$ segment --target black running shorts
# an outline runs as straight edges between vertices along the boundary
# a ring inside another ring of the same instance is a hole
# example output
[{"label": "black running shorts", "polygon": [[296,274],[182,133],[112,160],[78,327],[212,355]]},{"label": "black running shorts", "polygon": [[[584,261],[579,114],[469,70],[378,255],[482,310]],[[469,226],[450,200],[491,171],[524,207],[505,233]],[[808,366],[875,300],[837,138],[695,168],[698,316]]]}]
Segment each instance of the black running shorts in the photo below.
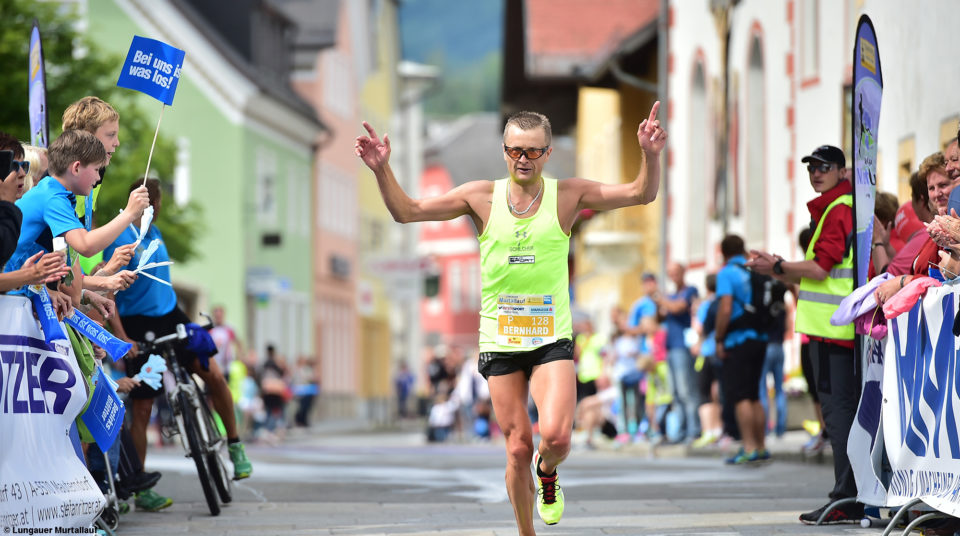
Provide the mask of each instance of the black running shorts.
[{"label": "black running shorts", "polygon": [[733,404],[744,400],[759,401],[760,379],[765,358],[767,342],[753,339],[749,339],[739,345],[726,349],[726,356],[721,367],[721,384],[726,402]]},{"label": "black running shorts", "polygon": [[572,360],[574,344],[571,339],[561,339],[555,342],[528,351],[512,352],[480,352],[478,370],[483,377],[506,375],[520,370],[524,371],[525,375],[529,379],[535,366],[558,360]]}]

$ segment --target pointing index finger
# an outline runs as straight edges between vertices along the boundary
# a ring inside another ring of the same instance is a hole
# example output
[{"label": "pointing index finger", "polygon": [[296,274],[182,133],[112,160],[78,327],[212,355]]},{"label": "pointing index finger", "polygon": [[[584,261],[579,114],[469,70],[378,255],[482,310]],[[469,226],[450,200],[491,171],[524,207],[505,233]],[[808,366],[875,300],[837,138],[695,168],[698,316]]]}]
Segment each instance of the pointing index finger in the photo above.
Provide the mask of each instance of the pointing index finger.
[{"label": "pointing index finger", "polygon": [[651,123],[656,120],[656,118],[658,111],[660,107],[660,101],[656,101],[653,105],[648,119]]},{"label": "pointing index finger", "polygon": [[371,138],[377,139],[377,135],[375,131],[371,125],[365,121],[363,121],[362,124],[363,126],[367,131]]}]

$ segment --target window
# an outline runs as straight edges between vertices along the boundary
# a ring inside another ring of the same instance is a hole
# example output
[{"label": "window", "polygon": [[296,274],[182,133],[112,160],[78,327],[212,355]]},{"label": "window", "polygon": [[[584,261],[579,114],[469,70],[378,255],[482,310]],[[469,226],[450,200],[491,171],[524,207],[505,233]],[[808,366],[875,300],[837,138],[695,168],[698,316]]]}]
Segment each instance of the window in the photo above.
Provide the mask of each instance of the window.
[{"label": "window", "polygon": [[327,111],[335,113],[344,118],[349,118],[354,107],[354,93],[352,81],[353,74],[348,58],[336,50],[332,50],[323,54],[322,62],[323,106]]},{"label": "window", "polygon": [[706,218],[707,214],[706,197],[706,185],[710,183],[706,158],[708,141],[708,112],[705,76],[702,63],[697,61],[693,76],[690,112],[690,154],[697,156],[690,159],[690,170],[687,184],[688,194],[689,255],[691,259],[706,259]]},{"label": "window", "polygon": [[854,167],[852,142],[853,132],[853,117],[852,113],[853,107],[853,87],[850,83],[843,87],[842,125],[839,139],[841,140],[841,148],[847,158],[847,165],[852,168]]},{"label": "window", "polygon": [[957,137],[958,129],[958,123],[960,123],[960,116],[952,116],[942,121],[940,125],[939,146],[941,150],[945,150],[948,145]]},{"label": "window", "polygon": [[451,312],[458,313],[463,309],[463,302],[464,288],[462,272],[462,263],[458,260],[452,260],[448,266],[448,281],[447,288],[449,295]]},{"label": "window", "polygon": [[298,230],[300,235],[305,238],[309,238],[310,234],[311,195],[311,189],[312,183],[311,178],[306,167],[301,167],[299,175],[299,182],[298,201],[300,205],[299,213]]},{"label": "window", "polygon": [[812,81],[818,78],[819,72],[819,10],[818,6],[819,0],[803,0],[801,4],[800,22],[801,42],[800,74],[802,81]]},{"label": "window", "polygon": [[326,166],[321,169],[319,176],[319,184],[317,189],[318,201],[317,225],[323,230],[339,234],[347,238],[355,237],[358,224],[357,220],[358,216],[356,183],[347,175],[334,166]]},{"label": "window", "polygon": [[286,185],[287,192],[286,207],[286,222],[287,232],[290,236],[297,231],[299,217],[300,204],[299,197],[301,196],[299,176],[296,170],[297,168],[292,165],[288,165]]},{"label": "window", "polygon": [[910,178],[913,172],[918,171],[916,161],[915,139],[912,135],[907,138],[901,140],[898,144],[898,168],[897,172],[898,182],[898,199],[911,199]]},{"label": "window", "polygon": [[190,140],[186,137],[178,137],[176,141],[176,152],[174,172],[174,200],[176,204],[182,206],[188,203],[190,199]]},{"label": "window", "polygon": [[764,153],[766,145],[764,102],[764,75],[763,56],[759,38],[753,37],[752,42],[747,76],[746,115],[746,149],[747,153],[746,176],[745,238],[748,245],[762,245],[766,235],[766,202],[765,195],[766,189],[764,167]]},{"label": "window", "polygon": [[257,187],[255,191],[256,198],[255,203],[258,222],[264,225],[276,225],[277,215],[277,196],[276,187],[277,167],[275,154],[266,149],[258,150],[256,166],[257,172]]},{"label": "window", "polygon": [[471,259],[468,263],[468,283],[467,290],[468,294],[467,299],[471,311],[479,312],[481,305],[481,279],[479,261],[478,259]]}]

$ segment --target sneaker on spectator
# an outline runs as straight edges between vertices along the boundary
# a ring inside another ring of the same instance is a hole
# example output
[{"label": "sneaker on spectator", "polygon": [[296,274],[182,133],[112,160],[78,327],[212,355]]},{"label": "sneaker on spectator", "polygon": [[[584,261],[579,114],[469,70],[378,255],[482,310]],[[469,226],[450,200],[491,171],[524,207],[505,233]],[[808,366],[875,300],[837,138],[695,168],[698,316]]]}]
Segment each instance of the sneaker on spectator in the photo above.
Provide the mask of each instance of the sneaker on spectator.
[{"label": "sneaker on spectator", "polygon": [[535,468],[538,485],[537,494],[537,511],[543,521],[548,525],[553,525],[559,522],[562,516],[564,508],[564,497],[563,492],[558,483],[558,475],[556,470],[550,475],[546,475],[541,471],[540,466],[541,459],[538,453],[535,457]]},{"label": "sneaker on spectator", "polygon": [[706,432],[691,443],[691,448],[702,448],[712,444],[716,442],[720,438],[714,434],[710,432]]},{"label": "sneaker on spectator", "polygon": [[171,498],[165,497],[158,494],[152,489],[148,489],[135,494],[135,505],[138,510],[143,510],[152,512],[161,510],[172,505],[173,502]]},{"label": "sneaker on spectator", "polygon": [[130,476],[128,480],[121,479],[116,482],[116,491],[119,498],[125,500],[129,498],[133,493],[153,488],[162,476],[160,472],[149,472],[141,471],[140,473]]},{"label": "sneaker on spectator", "polygon": [[734,465],[744,463],[746,463],[747,459],[747,455],[744,449],[742,447],[733,455],[725,459],[725,464],[730,465]]},{"label": "sneaker on spectator", "polygon": [[[864,515],[864,506],[860,503],[847,503],[836,507],[829,512],[825,517],[822,524],[859,523]],[[829,503],[813,511],[804,513],[799,516],[799,520],[806,524],[816,524],[819,519],[824,512],[833,503]]]},{"label": "sneaker on spectator", "polygon": [[234,467],[234,480],[238,480],[248,478],[252,473],[252,465],[245,453],[244,445],[241,443],[233,443],[228,446],[229,454]]},{"label": "sneaker on spectator", "polygon": [[822,434],[818,434],[810,439],[802,448],[803,454],[809,457],[815,456],[821,453],[828,446],[829,442],[823,438]]}]

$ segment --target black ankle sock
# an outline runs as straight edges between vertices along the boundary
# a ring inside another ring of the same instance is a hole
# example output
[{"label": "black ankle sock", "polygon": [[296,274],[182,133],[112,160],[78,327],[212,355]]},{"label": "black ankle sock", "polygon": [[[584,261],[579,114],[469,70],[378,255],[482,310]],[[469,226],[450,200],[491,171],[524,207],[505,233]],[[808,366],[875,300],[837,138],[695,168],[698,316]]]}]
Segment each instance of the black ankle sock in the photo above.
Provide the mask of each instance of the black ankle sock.
[{"label": "black ankle sock", "polygon": [[539,459],[537,465],[536,469],[537,475],[542,478],[545,477],[551,477],[556,476],[556,467],[555,470],[550,474],[545,474],[540,467]]},{"label": "black ankle sock", "polygon": [[231,445],[236,444],[241,442],[239,438],[228,438],[228,445]]}]

